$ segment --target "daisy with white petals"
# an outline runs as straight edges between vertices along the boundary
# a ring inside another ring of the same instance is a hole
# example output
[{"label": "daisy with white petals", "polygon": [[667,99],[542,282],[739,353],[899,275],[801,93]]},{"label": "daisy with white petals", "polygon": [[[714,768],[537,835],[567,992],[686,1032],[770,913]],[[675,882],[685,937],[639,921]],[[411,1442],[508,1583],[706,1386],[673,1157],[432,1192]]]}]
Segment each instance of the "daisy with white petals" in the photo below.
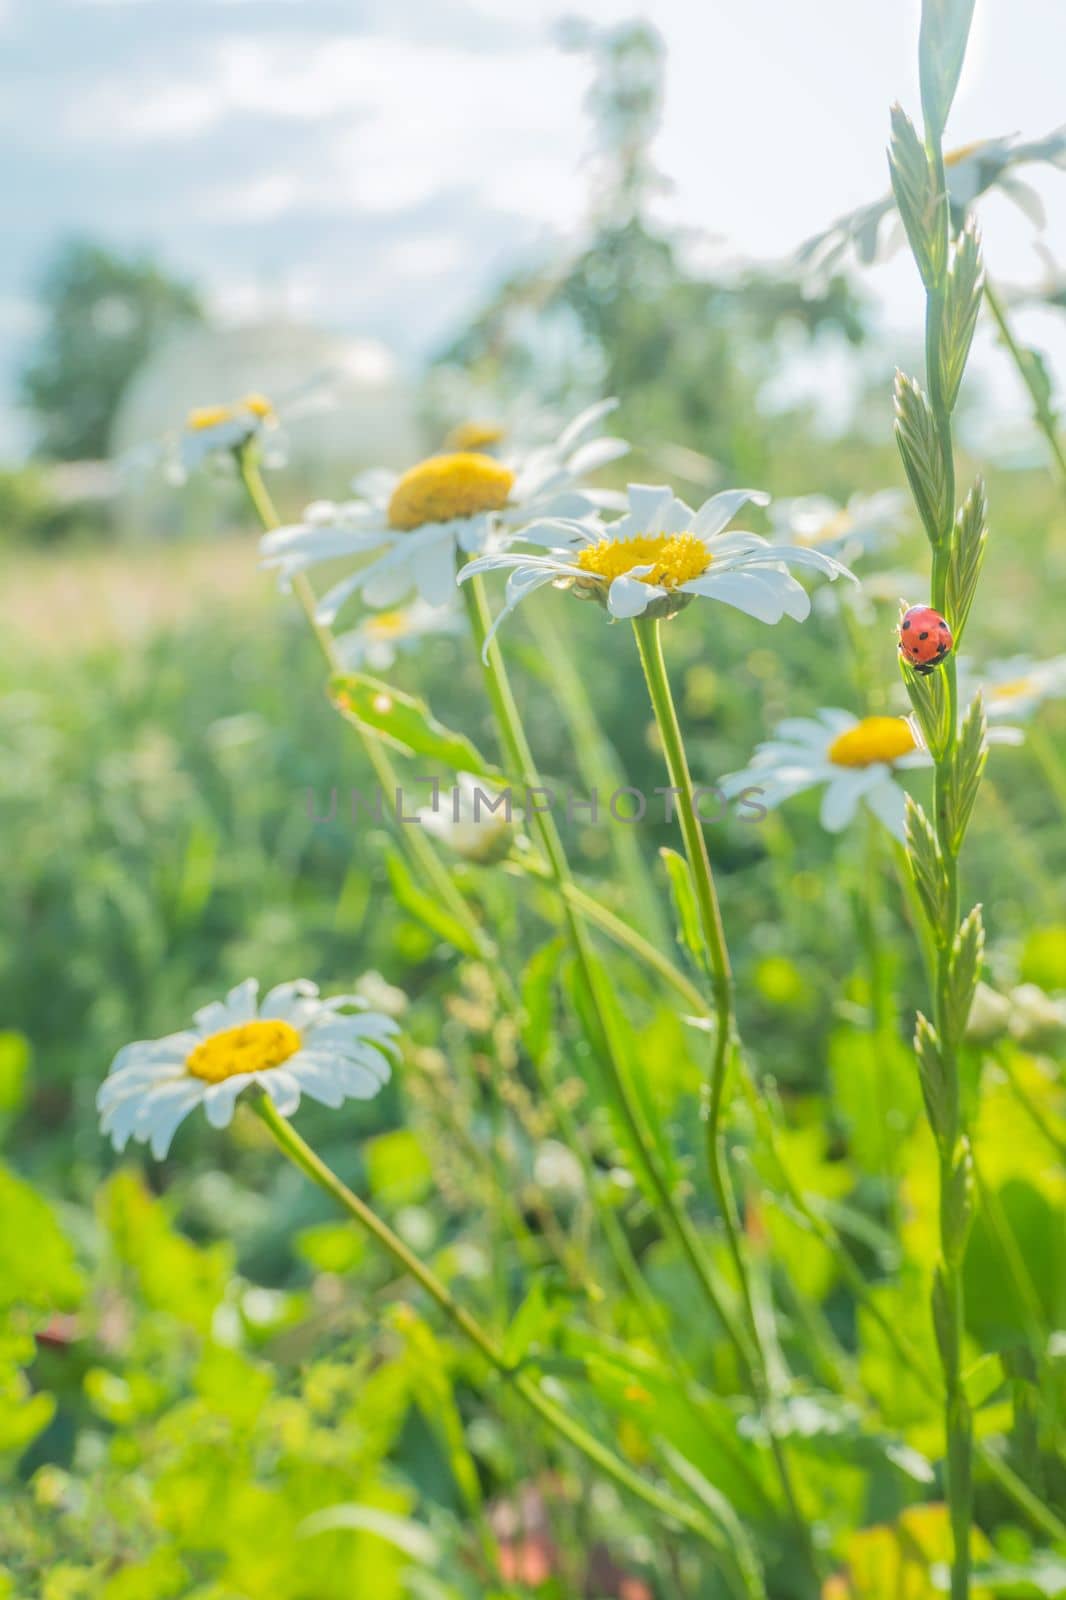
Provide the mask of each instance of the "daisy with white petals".
[{"label": "daisy with white petals", "polygon": [[746,791],[756,793],[760,805],[772,810],[797,793],[824,786],[820,823],[830,832],[840,832],[853,821],[860,804],[866,806],[898,840],[904,837],[905,793],[895,776],[903,769],[932,765],[930,756],[920,745],[913,725],[907,717],[875,716],[860,719],[840,708],[822,708],[815,717],[788,718],[778,726],[772,739],[758,746],[747,768],[720,780],[719,786],[730,799]]},{"label": "daisy with white petals", "polygon": [[807,495],[775,502],[770,514],[775,539],[805,548],[817,549],[845,561],[884,547],[896,539],[907,526],[907,498],[901,490],[883,490],[870,495],[853,494],[844,506],[824,495]]},{"label": "daisy with white petals", "polygon": [[552,443],[509,458],[469,449],[430,456],[401,475],[376,469],[355,480],[356,499],[346,503],[318,502],[309,507],[302,522],[267,534],[260,545],[265,565],[277,570],[283,582],[321,562],[372,554],[375,558],[334,585],[319,601],[318,619],[329,625],[350,596],[359,592],[371,607],[392,606],[414,591],[429,605],[441,605],[454,593],[456,557],[506,545],[526,525],[550,518],[585,516],[618,503],[616,494],[579,487],[581,478],[625,453],[629,447],[619,438],[597,435],[597,426],[616,402],[607,400],[585,410]]},{"label": "daisy with white petals", "polygon": [[[956,222],[960,225],[981,195],[995,187],[1008,196],[1039,229],[1045,225],[1041,197],[1016,175],[1020,167],[1040,162],[1066,170],[1066,125],[1035,141],[1021,141],[1016,135],[980,140],[945,154],[945,171],[950,201]],[[860,264],[869,265],[890,255],[903,236],[894,197],[891,193],[840,218],[827,229],[807,241],[796,254],[796,264],[824,279],[839,270],[849,249],[853,249]],[[896,226],[884,226],[891,220]]]},{"label": "daisy with white petals", "polygon": [[222,1128],[231,1120],[238,1095],[247,1087],[260,1088],[284,1117],[296,1111],[302,1094],[335,1108],[347,1098],[368,1099],[377,1094],[391,1074],[387,1053],[395,1048],[397,1025],[391,1018],[369,1010],[358,997],[347,994],[320,1000],[316,984],[301,979],[279,985],[258,1001],[259,982],[250,978],[229,991],[224,1001],[213,1002],[195,1013],[192,1028],[162,1038],[133,1043],[120,1050],[96,1096],[102,1130],[121,1151],[130,1139],[149,1144],[156,1159],[165,1157],[177,1127],[194,1108],[201,1104],[211,1125]]},{"label": "daisy with white petals", "polygon": [[548,584],[571,589],[578,597],[599,599],[613,618],[673,615],[695,598],[721,601],[765,623],[776,623],[785,615],[801,621],[810,613],[810,599],[804,587],[786,570],[790,564],[834,578],[852,575],[835,559],[819,551],[775,544],[752,532],[726,529],[744,504],[766,505],[769,497],[758,490],[742,489],[719,492],[695,511],[663,486],[629,485],[626,514],[613,523],[554,519],[523,529],[520,539],[549,546],[548,555],[502,552],[482,556],[462,570],[460,582],[484,570],[511,569],[504,608],[495,626],[532,592]]},{"label": "daisy with white petals", "polygon": [[982,692],[989,722],[999,722],[1006,718],[1016,721],[1028,721],[1044,702],[1066,697],[1066,654],[1040,661],[1024,656],[1016,656],[989,664],[979,672],[970,660],[958,662],[959,698],[964,705],[979,686]]},{"label": "daisy with white petals", "polygon": [[368,668],[373,672],[386,671],[393,666],[399,654],[417,649],[427,636],[455,634],[464,631],[465,625],[460,608],[454,602],[443,606],[431,606],[420,599],[406,606],[367,613],[355,628],[335,638],[335,648],[338,659],[345,670],[358,671]]}]

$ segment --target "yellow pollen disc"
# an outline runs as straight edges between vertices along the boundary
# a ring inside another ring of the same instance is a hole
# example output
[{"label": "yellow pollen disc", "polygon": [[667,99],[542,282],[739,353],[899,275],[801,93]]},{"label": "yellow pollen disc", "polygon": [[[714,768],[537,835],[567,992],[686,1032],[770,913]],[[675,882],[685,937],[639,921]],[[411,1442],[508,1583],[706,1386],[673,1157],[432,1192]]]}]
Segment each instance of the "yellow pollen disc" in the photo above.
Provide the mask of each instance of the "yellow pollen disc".
[{"label": "yellow pollen disc", "polygon": [[249,1022],[218,1032],[197,1045],[185,1061],[188,1073],[209,1083],[218,1083],[238,1074],[259,1071],[279,1066],[301,1048],[301,1036],[291,1025],[281,1020],[265,1019]]},{"label": "yellow pollen disc", "polygon": [[945,152],[943,159],[945,167],[953,167],[977,152],[988,141],[982,140],[977,140],[958,147],[949,152]]},{"label": "yellow pollen disc", "polygon": [[863,719],[834,740],[828,750],[829,759],[834,764],[845,767],[864,767],[879,763],[891,763],[914,751],[916,743],[910,724],[905,718],[875,716]]},{"label": "yellow pollen disc", "polygon": [[629,573],[634,567],[649,566],[651,570],[638,576],[642,582],[671,589],[703,574],[710,566],[711,558],[702,540],[690,533],[639,535],[623,540],[604,540],[581,550],[578,557],[578,567],[609,581]]},{"label": "yellow pollen disc", "polygon": [[816,527],[797,536],[795,541],[797,545],[809,548],[843,537],[852,527],[852,517],[845,507]]},{"label": "yellow pollen disc", "polygon": [[407,628],[407,617],[402,610],[393,610],[378,613],[366,619],[363,625],[365,633],[373,638],[388,639],[402,636]]},{"label": "yellow pollen disc", "polygon": [[503,425],[485,420],[472,419],[461,423],[452,428],[445,439],[445,448],[451,451],[467,452],[472,451],[482,451],[500,443],[506,431]]},{"label": "yellow pollen disc", "polygon": [[1033,680],[1029,677],[1024,677],[996,685],[986,692],[991,700],[1009,700],[1020,697],[1030,692],[1033,687]]},{"label": "yellow pollen disc", "polygon": [[216,426],[231,419],[233,415],[232,407],[224,405],[195,408],[189,412],[186,421],[186,427],[192,431],[202,431]]},{"label": "yellow pollen disc", "polygon": [[240,409],[249,412],[261,420],[266,420],[274,416],[274,408],[271,402],[263,395],[257,392],[253,392],[244,396],[240,402]]},{"label": "yellow pollen disc", "polygon": [[514,474],[491,457],[473,452],[460,452],[430,458],[409,469],[395,485],[388,507],[388,523],[393,529],[411,531],[431,522],[443,522],[501,509],[506,503],[514,482]]}]

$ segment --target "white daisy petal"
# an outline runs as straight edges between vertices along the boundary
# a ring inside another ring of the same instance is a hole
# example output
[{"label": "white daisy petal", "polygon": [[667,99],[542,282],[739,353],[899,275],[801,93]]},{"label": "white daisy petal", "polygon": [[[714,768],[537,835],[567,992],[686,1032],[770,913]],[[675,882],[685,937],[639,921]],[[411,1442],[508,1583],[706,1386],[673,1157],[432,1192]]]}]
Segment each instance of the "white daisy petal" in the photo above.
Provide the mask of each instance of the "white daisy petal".
[{"label": "white daisy petal", "polygon": [[[650,533],[659,531],[661,521],[675,497],[669,487],[630,484],[627,489],[630,515],[637,530]],[[629,537],[628,532],[622,536]]]},{"label": "white daisy petal", "polygon": [[296,1078],[279,1067],[257,1074],[257,1081],[271,1099],[280,1115],[288,1117],[295,1113],[299,1106],[300,1098],[300,1088]]},{"label": "white daisy petal", "polygon": [[560,435],[556,443],[556,451],[564,457],[607,415],[618,407],[618,401],[614,398],[607,398],[594,403],[589,406],[570,422]]},{"label": "white daisy petal", "polygon": [[889,776],[867,790],[863,801],[894,837],[902,843],[905,839],[905,791]]},{"label": "white daisy petal", "polygon": [[207,1086],[203,1092],[202,1099],[207,1119],[214,1128],[222,1128],[231,1121],[236,1100],[242,1089],[256,1081],[256,1073],[241,1073],[226,1079],[219,1083]]},{"label": "white daisy petal", "polygon": [[612,616],[621,619],[632,618],[643,614],[651,602],[666,595],[667,591],[661,587],[643,582],[640,578],[627,574],[614,579],[608,588],[607,607]]},{"label": "white daisy petal", "polygon": [[725,529],[736,514],[747,503],[764,506],[770,502],[770,496],[762,491],[751,489],[737,489],[717,493],[700,506],[691,522],[691,530],[697,537],[705,539],[712,538]]},{"label": "white daisy petal", "polygon": [[839,775],[830,782],[824,793],[821,809],[821,821],[826,830],[833,833],[841,831],[853,820],[858,803],[865,793],[883,780],[884,769],[842,769]]}]

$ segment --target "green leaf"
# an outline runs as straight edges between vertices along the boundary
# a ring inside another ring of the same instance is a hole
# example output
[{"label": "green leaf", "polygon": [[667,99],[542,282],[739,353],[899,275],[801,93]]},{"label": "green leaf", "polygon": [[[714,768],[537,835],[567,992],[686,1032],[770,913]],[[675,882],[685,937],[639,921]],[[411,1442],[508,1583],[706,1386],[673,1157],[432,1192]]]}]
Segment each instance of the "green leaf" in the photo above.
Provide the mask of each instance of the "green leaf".
[{"label": "green leaf", "polygon": [[946,196],[938,193],[926,150],[911,121],[898,104],[891,108],[892,133],[889,154],[891,182],[899,211],[919,272],[926,287],[933,288],[938,284],[944,265],[944,254],[947,235]]},{"label": "green leaf", "polygon": [[947,910],[948,886],[941,853],[931,824],[921,806],[908,795],[906,800],[905,823],[908,861],[921,904],[927,920],[933,929],[941,929]]},{"label": "green leaf", "polygon": [[983,293],[983,275],[979,240],[975,221],[970,218],[957,241],[947,282],[939,349],[941,385],[945,403],[949,411],[954,408],[968,358]]},{"label": "green leaf", "polygon": [[923,1097],[930,1125],[938,1141],[946,1137],[950,1112],[949,1087],[940,1050],[940,1043],[935,1028],[920,1011],[916,1019],[914,1045]]},{"label": "green leaf", "polygon": [[397,850],[390,849],[386,857],[386,865],[394,896],[401,907],[437,935],[463,954],[476,959],[481,953],[470,931],[434,897],[416,884],[404,859]]},{"label": "green leaf", "polygon": [[962,923],[953,942],[949,971],[948,1004],[952,1037],[958,1039],[964,1034],[969,1017],[984,955],[984,932],[980,904],[974,906]]},{"label": "green leaf", "polygon": [[923,0],[919,44],[919,61],[922,107],[927,126],[927,134],[939,140],[943,132],[959,81],[971,25],[975,0]]},{"label": "green leaf", "polygon": [[953,521],[954,509],[949,500],[945,463],[932,411],[925,393],[914,380],[897,370],[895,385],[895,431],[897,443],[910,486],[930,543],[936,547]]},{"label": "green leaf", "polygon": [[930,674],[918,674],[900,652],[898,658],[904,683],[926,747],[935,759],[939,759],[948,745],[951,729],[951,709],[945,672],[938,670]]},{"label": "green leaf", "polygon": [[523,1009],[522,1032],[522,1044],[533,1062],[540,1063],[547,1059],[552,1042],[555,1018],[554,995],[560,962],[566,942],[562,937],[546,944],[530,958],[522,978],[521,991]]},{"label": "green leaf", "polygon": [[111,1236],[116,1255],[134,1274],[148,1308],[163,1311],[203,1334],[208,1334],[232,1273],[232,1247],[221,1243],[200,1248],[173,1227],[165,1203],[153,1197],[136,1171],[126,1170],[116,1173],[100,1193],[98,1202],[102,1219]]},{"label": "green leaf", "polygon": [[438,761],[456,772],[466,771],[475,776],[500,776],[465,735],[450,730],[435,720],[425,702],[377,679],[357,673],[335,675],[329,686],[330,698],[343,715],[365,730],[381,736],[396,749]]},{"label": "green leaf", "polygon": [[726,1496],[690,1461],[665,1440],[661,1446],[664,1459],[676,1475],[708,1510],[722,1533],[721,1552],[736,1564],[746,1594],[753,1600],[759,1600],[766,1595],[764,1576],[756,1547]]},{"label": "green leaf", "polygon": [[304,1538],[347,1530],[370,1534],[389,1543],[416,1562],[431,1567],[439,1565],[441,1553],[437,1540],[425,1526],[409,1518],[401,1517],[372,1506],[352,1503],[341,1503],[312,1514],[297,1527],[297,1535]]},{"label": "green leaf", "polygon": [[954,528],[945,585],[945,608],[947,620],[952,628],[956,649],[968,620],[983,562],[988,537],[987,520],[988,513],[986,492],[983,480],[978,478],[958,513]]},{"label": "green leaf", "polygon": [[432,1166],[416,1134],[411,1129],[399,1128],[377,1136],[366,1143],[364,1149],[369,1184],[374,1197],[388,1207],[415,1204],[424,1198],[432,1186]]},{"label": "green leaf", "polygon": [[30,1061],[29,1041],[22,1034],[12,1031],[0,1031],[0,1115],[10,1115],[18,1111],[23,1102],[26,1077]]},{"label": "green leaf", "polygon": [[559,1321],[560,1306],[550,1293],[552,1281],[551,1273],[545,1272],[538,1275],[511,1321],[503,1340],[502,1351],[509,1365],[516,1366],[526,1358],[533,1347],[540,1343]]},{"label": "green leaf", "polygon": [[949,1265],[957,1266],[962,1262],[974,1218],[976,1203],[976,1184],[972,1154],[967,1140],[961,1138],[954,1153],[951,1168],[941,1199],[942,1227],[945,1255]]},{"label": "green leaf", "polygon": [[987,761],[988,752],[986,714],[980,690],[968,708],[962,721],[947,787],[945,808],[948,834],[953,852],[958,853],[965,835]]},{"label": "green leaf", "polygon": [[670,847],[661,847],[659,853],[667,870],[676,920],[678,941],[688,952],[698,967],[704,968],[703,947],[696,897],[690,869],[684,857]]},{"label": "green leaf", "polygon": [[1034,1550],[1025,1561],[997,1561],[979,1567],[974,1574],[975,1583],[991,1589],[999,1600],[1061,1600],[1066,1594],[1066,1555],[1048,1550]]},{"label": "green leaf", "polygon": [[75,1262],[73,1249],[61,1230],[49,1206],[30,1184],[0,1165],[0,1313],[17,1308],[44,1314],[77,1306],[84,1291],[83,1277]]}]

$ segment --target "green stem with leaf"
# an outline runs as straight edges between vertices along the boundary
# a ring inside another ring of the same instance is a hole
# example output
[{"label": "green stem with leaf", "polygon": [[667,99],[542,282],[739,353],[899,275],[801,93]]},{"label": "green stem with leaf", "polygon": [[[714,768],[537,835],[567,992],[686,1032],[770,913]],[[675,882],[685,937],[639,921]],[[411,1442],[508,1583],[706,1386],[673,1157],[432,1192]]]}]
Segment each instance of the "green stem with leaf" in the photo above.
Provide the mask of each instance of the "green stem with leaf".
[{"label": "green stem with leaf", "polygon": [[774,1398],[741,1237],[741,1225],[724,1149],[723,1122],[729,1066],[738,1049],[733,1004],[733,980],[724,926],[703,828],[697,812],[695,791],[664,659],[659,618],[643,616],[633,621],[636,641],[672,787],[695,894],[711,986],[715,1023],[713,1051],[705,1111],[705,1137],[708,1170],[738,1284],[745,1316],[744,1344],[750,1380],[766,1415],[766,1423],[785,1498],[816,1582],[819,1575],[808,1523],[800,1505],[785,1451],[777,1435],[771,1411]]},{"label": "green stem with leaf", "polygon": [[[615,1102],[665,1231],[676,1240],[714,1314],[734,1344],[743,1363],[747,1361],[747,1345],[724,1302],[701,1243],[670,1182],[630,1076],[624,1045],[618,1036],[612,999],[603,990],[605,979],[597,964],[583,917],[572,893],[573,876],[560,834],[549,809],[531,805],[531,819],[547,864],[548,874],[560,898],[568,936],[595,1031],[594,1042]],[[486,688],[493,708],[508,769],[529,793],[545,794],[496,639],[490,638],[491,622],[481,578],[475,575],[462,585],[473,641],[485,670]]]}]

